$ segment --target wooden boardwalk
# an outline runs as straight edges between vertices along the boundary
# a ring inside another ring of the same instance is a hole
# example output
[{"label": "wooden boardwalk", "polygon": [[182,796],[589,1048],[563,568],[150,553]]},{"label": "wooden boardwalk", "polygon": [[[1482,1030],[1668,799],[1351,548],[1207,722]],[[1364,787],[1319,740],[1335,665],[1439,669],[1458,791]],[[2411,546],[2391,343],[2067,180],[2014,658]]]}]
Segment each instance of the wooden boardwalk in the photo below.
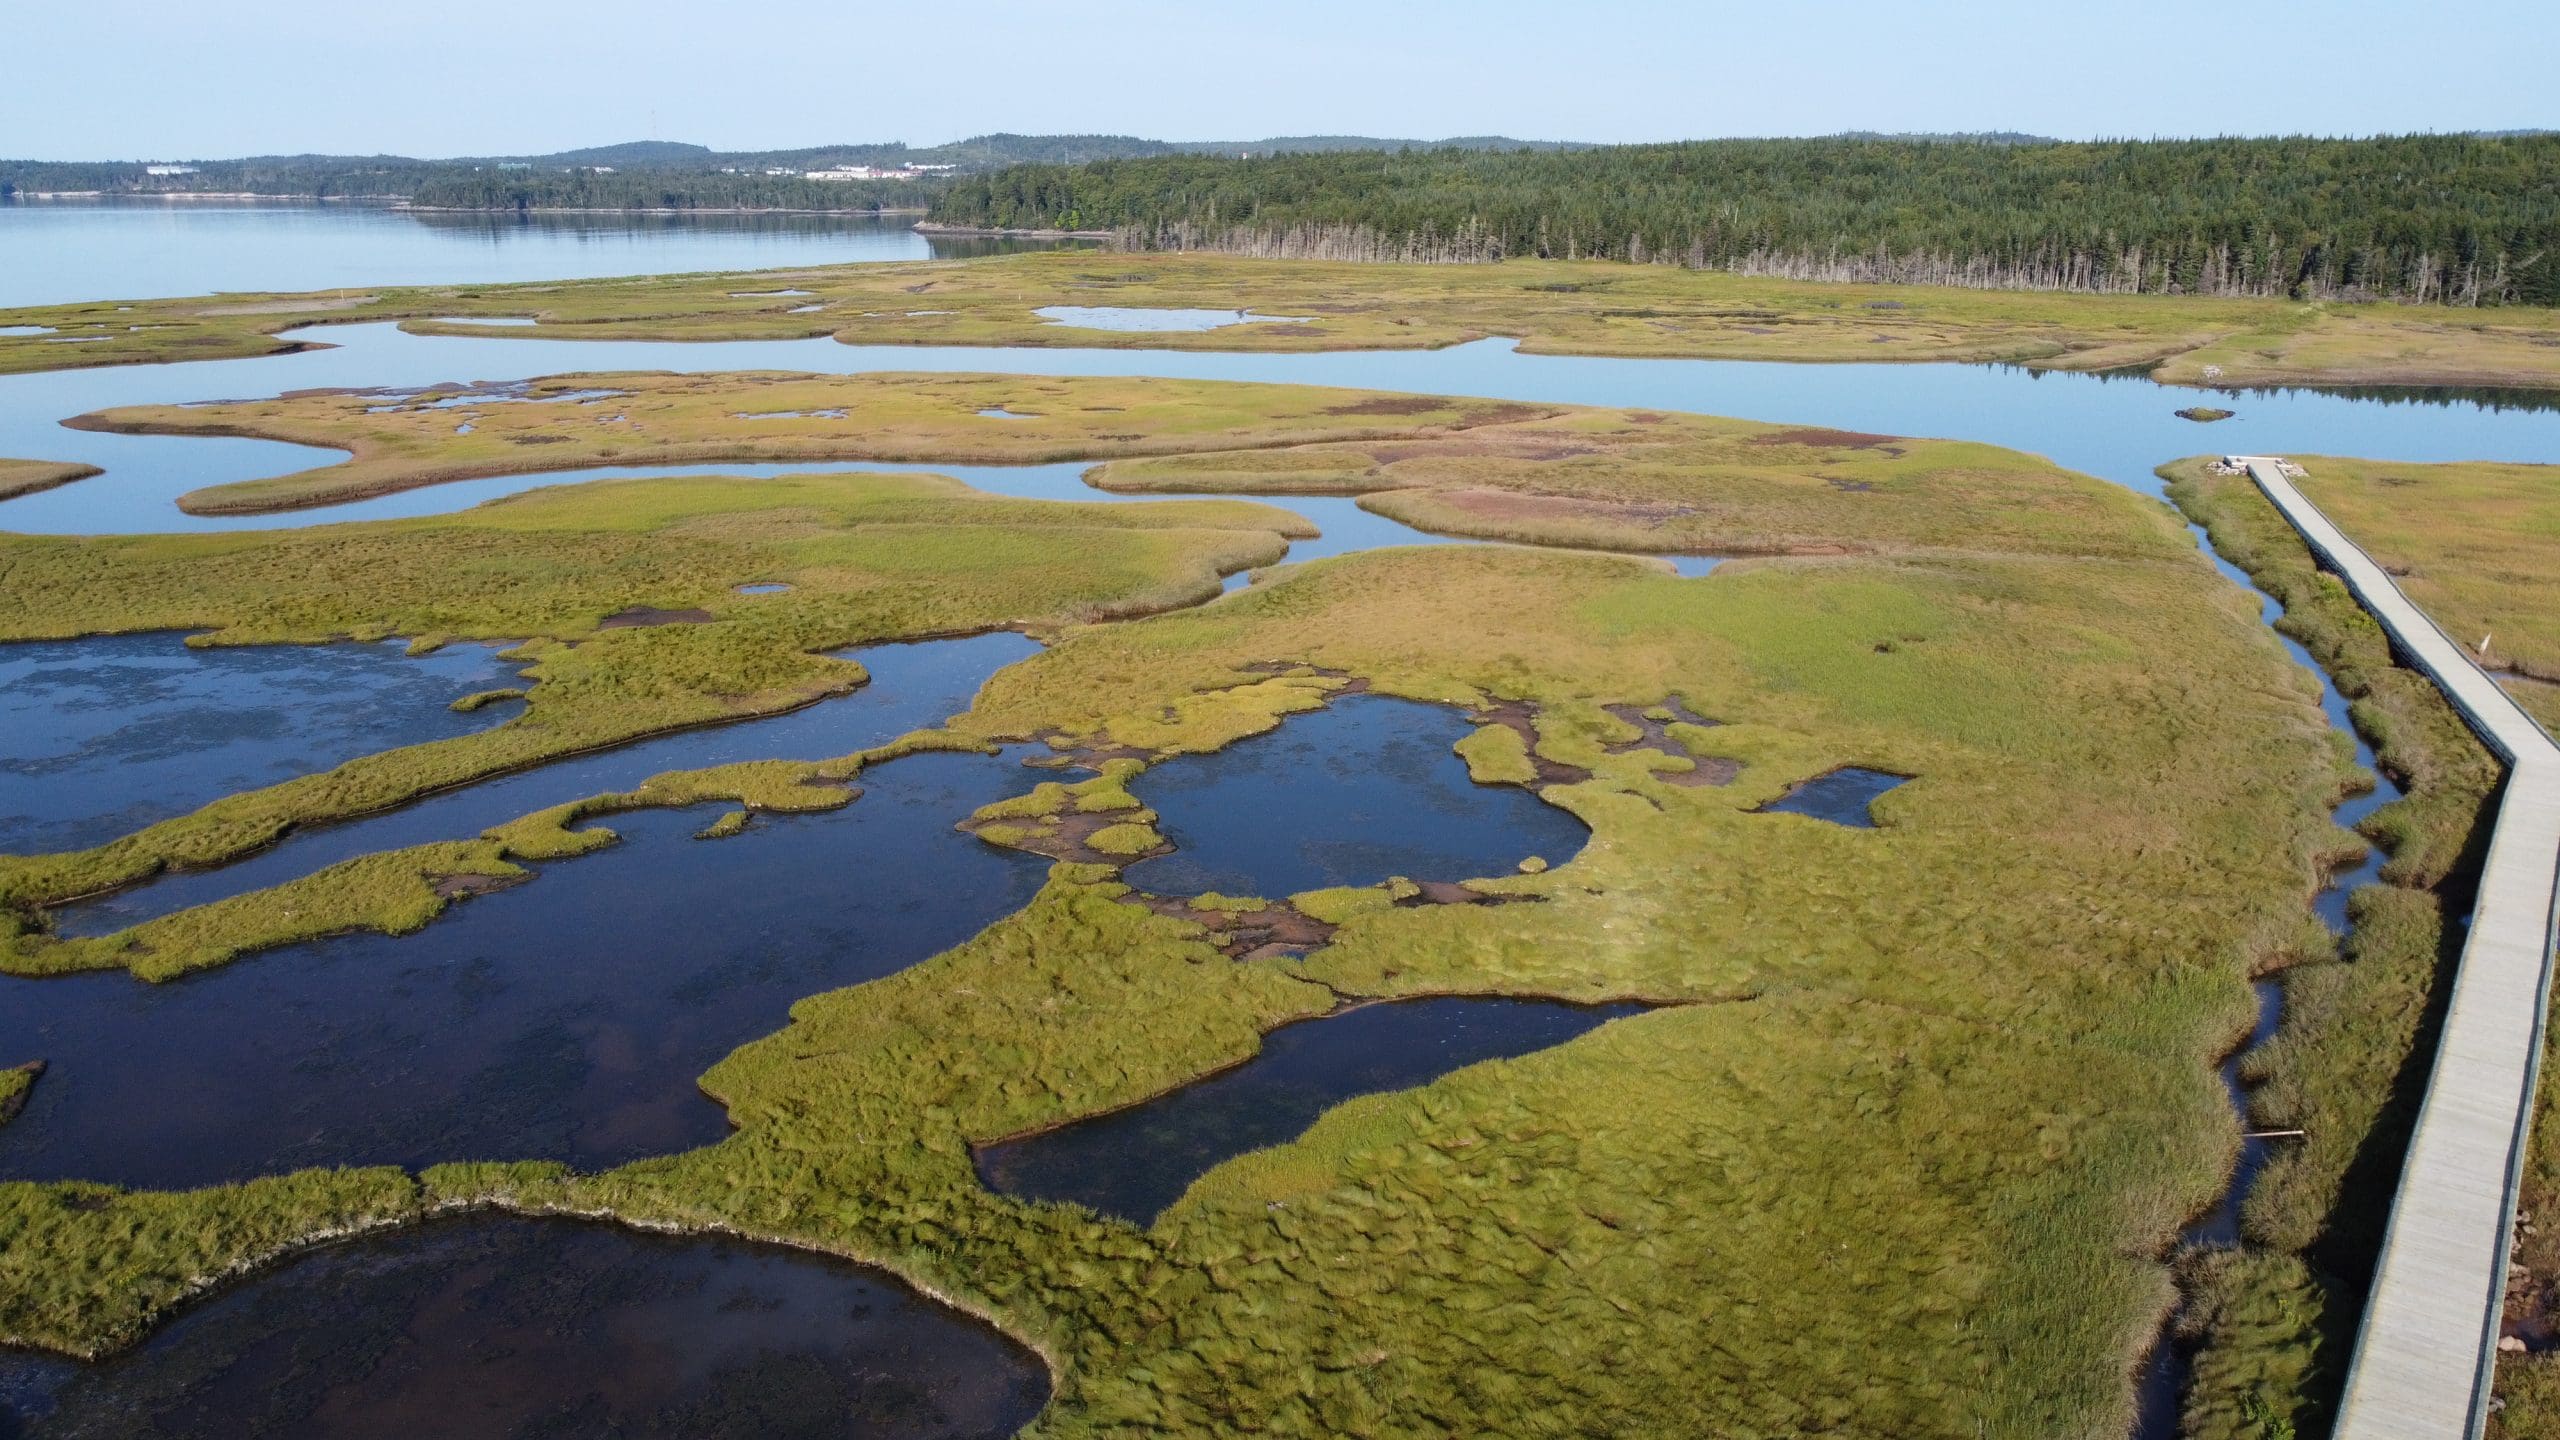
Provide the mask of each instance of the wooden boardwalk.
[{"label": "wooden boardwalk", "polygon": [[2459,646],[2402,595],[2387,573],[2309,502],[2270,457],[2228,457],[2239,464],[2388,633],[2400,660],[2430,677],[2488,746],[2509,764],[2508,774],[2435,1060],[2396,1194],[2375,1280],[2356,1343],[2335,1435],[2341,1440],[2472,1440],[2486,1423],[2517,1190],[2529,1137],[2560,921],[2560,747]]}]

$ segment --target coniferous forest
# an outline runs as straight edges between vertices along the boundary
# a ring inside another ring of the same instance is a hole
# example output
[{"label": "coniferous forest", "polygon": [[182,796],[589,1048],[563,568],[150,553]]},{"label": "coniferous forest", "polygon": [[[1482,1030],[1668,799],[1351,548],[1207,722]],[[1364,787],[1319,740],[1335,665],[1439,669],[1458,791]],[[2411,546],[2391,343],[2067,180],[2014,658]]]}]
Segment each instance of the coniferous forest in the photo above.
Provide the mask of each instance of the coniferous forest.
[{"label": "coniferous forest", "polygon": [[1013,167],[956,180],[934,205],[934,220],[971,226],[1113,231],[1129,247],[1353,259],[1479,262],[1526,256],[1663,263],[1793,278],[2085,291],[2560,305],[2560,134],[2016,144],[1858,137],[1692,142],[1555,152],[1418,150],[1235,157],[1180,155]]}]

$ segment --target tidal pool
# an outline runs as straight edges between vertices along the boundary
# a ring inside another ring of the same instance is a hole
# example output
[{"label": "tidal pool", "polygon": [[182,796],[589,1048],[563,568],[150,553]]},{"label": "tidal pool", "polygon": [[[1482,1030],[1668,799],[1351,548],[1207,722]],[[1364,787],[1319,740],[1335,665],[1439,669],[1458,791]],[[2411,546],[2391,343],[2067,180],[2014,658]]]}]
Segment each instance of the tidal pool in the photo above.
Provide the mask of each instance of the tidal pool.
[{"label": "tidal pool", "polygon": [[422,657],[407,657],[403,643],[189,647],[174,631],[0,645],[0,853],[32,854],[94,846],[234,793],[321,771],[358,756],[489,728],[520,711],[520,702],[502,702],[460,714],[450,702],[472,692],[516,685],[517,669],[497,657],[501,646],[456,644]]},{"label": "tidal pool", "polygon": [[753,759],[821,760],[870,748],[968,709],[980,685],[997,670],[1037,651],[1038,644],[1013,632],[860,648],[836,653],[863,663],[872,679],[860,689],[778,716],[683,731],[485,780],[369,817],[293,830],[275,845],[227,866],[173,872],[51,912],[56,931],[73,936],[101,935],[203,903],[279,884],[356,856],[430,842],[463,839],[553,804],[631,789],[655,774]]},{"label": "tidal pool", "polygon": [[641,811],[606,819],[623,843],[546,867],[531,883],[466,900],[406,938],[357,933],[257,954],[162,985],[114,972],[0,981],[0,1056],[50,1062],[21,1116],[0,1129],[0,1179],[88,1179],[149,1188],[185,1188],[318,1165],[550,1158],[591,1170],[717,1141],[727,1130],[723,1111],[696,1090],[696,1077],[739,1045],[782,1028],[795,1000],[895,972],[960,942],[1028,901],[1046,876],[1046,862],[956,832],[955,819],[1024,788],[1023,769],[1011,757],[922,753],[866,772],[861,798],[835,812],[760,817],[733,838],[694,841],[712,810]]},{"label": "tidal pool", "polygon": [[1093,330],[1156,333],[1204,331],[1242,324],[1308,324],[1313,317],[1267,315],[1244,311],[1151,307],[1045,306],[1033,312],[1052,325]]},{"label": "tidal pool", "polygon": [[1580,820],[1520,787],[1477,785],[1451,747],[1476,728],[1462,711],[1379,696],[1353,695],[1284,721],[1276,731],[1235,743],[1213,754],[1176,757],[1157,765],[1133,782],[1134,793],[1160,815],[1157,827],[1175,847],[1173,853],[1128,867],[1129,883],[1153,894],[1188,896],[1212,891],[1277,898],[1306,889],[1377,883],[1395,875],[1417,880],[1455,880],[1508,875],[1528,856],[1559,864],[1580,850],[1589,834]]},{"label": "tidal pool", "polygon": [[0,1355],[0,1432],[142,1440],[261,1435],[336,1440],[431,1436],[895,1437],[899,1440],[1000,1440],[1031,1420],[1048,1397],[1046,1368],[1027,1348],[877,1271],[809,1253],[721,1238],[652,1235],[590,1222],[484,1214],[447,1219],[316,1249],[191,1308],[135,1350],[93,1366]]},{"label": "tidal pool", "polygon": [[1755,813],[1794,813],[1852,828],[1875,828],[1870,808],[1875,799],[1913,778],[1851,765],[1799,783],[1782,796],[1758,808]]},{"label": "tidal pool", "polygon": [[1471,1064],[1544,1050],[1646,1007],[1633,1004],[1578,1006],[1555,1001],[1480,997],[1434,997],[1363,1005],[1271,1030],[1255,1058],[1141,1104],[1033,1135],[979,1147],[975,1157],[981,1180],[994,1190],[1021,1199],[1078,1203],[1140,1225],[1150,1224],[1200,1177],[1228,1158],[1295,1139],[1330,1108],[1355,1096],[1416,1087]]}]

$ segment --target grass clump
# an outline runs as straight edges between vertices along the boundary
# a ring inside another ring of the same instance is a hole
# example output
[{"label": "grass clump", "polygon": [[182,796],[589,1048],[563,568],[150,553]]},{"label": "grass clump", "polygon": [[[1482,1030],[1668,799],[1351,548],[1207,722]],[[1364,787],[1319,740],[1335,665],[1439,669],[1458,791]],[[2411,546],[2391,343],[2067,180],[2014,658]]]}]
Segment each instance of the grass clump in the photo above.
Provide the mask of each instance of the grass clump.
[{"label": "grass clump", "polygon": [[1105,826],[1091,834],[1086,841],[1090,848],[1104,855],[1116,857],[1133,857],[1147,854],[1162,847],[1165,842],[1162,836],[1149,824],[1129,821]]},{"label": "grass clump", "polygon": [[1482,726],[1456,742],[1454,749],[1466,764],[1470,777],[1477,783],[1531,785],[1538,779],[1537,770],[1530,757],[1527,742],[1511,727],[1499,724]]},{"label": "grass clump", "polygon": [[694,838],[702,840],[714,840],[728,838],[743,832],[750,824],[751,812],[742,808],[725,812],[711,823],[695,833]]},{"label": "grass clump", "polygon": [[45,1062],[36,1059],[0,1070],[0,1125],[4,1125],[21,1113],[31,1090],[45,1069]]},{"label": "grass clump", "polygon": [[470,713],[494,704],[527,698],[529,692],[522,688],[497,688],[469,693],[451,702],[450,708],[459,713]]}]

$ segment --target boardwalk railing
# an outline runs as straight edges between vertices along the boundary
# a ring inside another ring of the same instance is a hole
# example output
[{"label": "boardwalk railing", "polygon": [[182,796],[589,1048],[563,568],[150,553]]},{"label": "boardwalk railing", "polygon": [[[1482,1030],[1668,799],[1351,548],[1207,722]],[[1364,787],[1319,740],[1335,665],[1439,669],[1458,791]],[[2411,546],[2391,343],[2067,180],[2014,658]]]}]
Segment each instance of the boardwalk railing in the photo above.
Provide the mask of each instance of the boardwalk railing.
[{"label": "boardwalk railing", "polygon": [[2273,457],[2233,458],[2384,629],[2401,659],[2430,678],[2483,741],[2508,764],[2508,773],[2430,1076],[2406,1157],[2351,1364],[2335,1435],[2341,1440],[2473,1440],[2485,1425],[2506,1285],[2513,1214],[2530,1132],[2560,921],[2560,746],[2458,645],[2406,598],[2383,570],[2305,498]]}]

